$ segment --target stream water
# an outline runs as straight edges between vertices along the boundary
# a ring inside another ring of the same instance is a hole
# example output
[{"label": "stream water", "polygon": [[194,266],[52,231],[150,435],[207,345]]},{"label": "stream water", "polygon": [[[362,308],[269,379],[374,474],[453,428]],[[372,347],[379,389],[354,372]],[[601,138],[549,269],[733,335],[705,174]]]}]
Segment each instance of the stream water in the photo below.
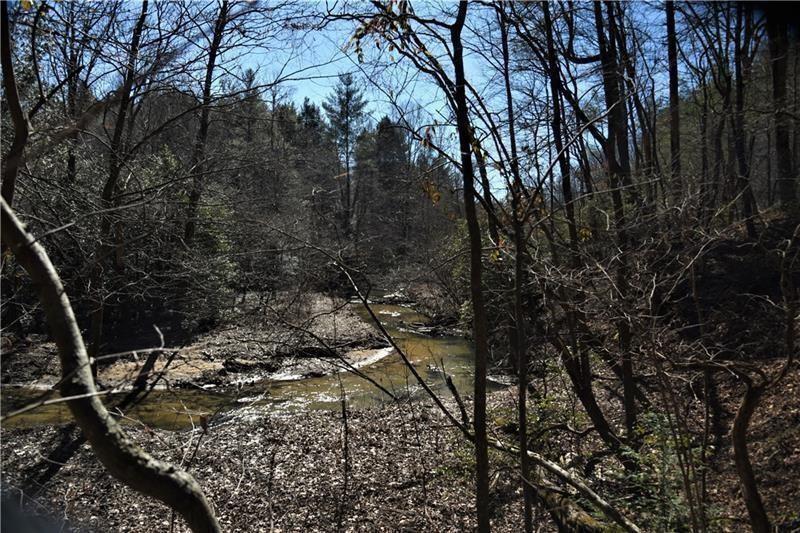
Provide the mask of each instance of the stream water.
[{"label": "stream water", "polygon": [[[155,390],[142,402],[119,417],[123,423],[143,423],[149,426],[167,429],[179,429],[198,424],[201,416],[214,416],[213,420],[225,420],[261,409],[288,413],[307,410],[340,409],[342,394],[351,408],[367,407],[391,400],[388,396],[367,380],[350,372],[341,371],[319,377],[281,380],[267,380],[239,387],[234,390],[187,390],[183,389]],[[474,354],[471,342],[461,337],[426,336],[413,331],[411,324],[427,324],[428,318],[407,307],[398,305],[374,304],[373,308],[390,334],[407,355],[419,373],[433,389],[443,395],[450,395],[445,380],[445,371],[463,396],[472,393]],[[417,397],[425,393],[398,354],[389,348],[369,354],[371,362],[358,370],[396,395]],[[5,427],[27,427],[46,424],[64,424],[72,419],[63,402],[40,407],[5,421]],[[2,391],[2,414],[19,408],[40,395],[43,391],[3,386]],[[359,304],[353,304],[363,319],[369,320],[366,310]],[[114,403],[105,396],[106,405]]]}]

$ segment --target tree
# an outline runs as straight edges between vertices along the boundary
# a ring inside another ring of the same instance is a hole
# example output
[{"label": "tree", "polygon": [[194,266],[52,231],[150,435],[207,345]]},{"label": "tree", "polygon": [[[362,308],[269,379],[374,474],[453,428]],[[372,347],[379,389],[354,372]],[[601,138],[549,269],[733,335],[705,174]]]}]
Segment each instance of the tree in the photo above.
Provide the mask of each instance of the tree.
[{"label": "tree", "polygon": [[359,196],[359,183],[353,180],[351,169],[356,140],[362,129],[365,116],[364,112],[367,104],[363,97],[363,92],[357,87],[354,77],[349,72],[339,75],[339,81],[332,94],[327,98],[323,105],[338,145],[340,160],[344,167],[344,172],[339,174],[339,178],[343,178],[343,185],[339,189],[340,212],[338,216],[340,220],[340,225],[346,240],[350,240],[353,236],[356,225],[357,204]]},{"label": "tree", "polygon": [[[141,41],[149,5],[148,0],[143,0],[141,7],[141,12],[134,26],[124,72],[117,114],[112,137],[109,144],[108,163],[108,175],[101,191],[102,208],[108,211],[118,206],[120,176],[124,164],[123,143],[136,75]],[[101,218],[97,246],[94,255],[93,266],[90,284],[95,290],[95,307],[92,313],[91,337],[89,356],[95,359],[100,353],[105,315],[104,265],[115,248],[110,242],[113,219],[111,214],[106,213]],[[114,258],[116,268],[121,268],[121,257],[117,253]],[[121,246],[118,238],[116,245]],[[96,365],[92,369],[96,374]]]},{"label": "tree", "polygon": [[356,230],[360,241],[365,244],[364,261],[377,269],[388,267],[394,263],[396,258],[404,256],[407,251],[407,240],[409,236],[410,210],[413,192],[412,179],[413,168],[407,161],[409,148],[400,126],[385,116],[379,122],[375,130],[365,130],[357,139],[354,156],[355,160],[354,177],[359,183],[359,190],[363,200],[359,202]]},{"label": "tree", "polygon": [[324,120],[321,109],[306,97],[298,113],[299,129],[297,140],[298,159],[297,166],[298,178],[303,188],[303,194],[314,216],[311,223],[315,233],[335,242],[339,226],[336,207],[339,196],[338,183],[334,169],[338,167],[340,161],[335,136]]},{"label": "tree", "polygon": [[[192,530],[198,532],[216,532],[220,530],[210,506],[196,481],[186,472],[172,465],[157,460],[142,450],[129,439],[99,400],[90,368],[90,361],[68,297],[59,277],[44,248],[23,226],[12,210],[10,204],[13,194],[7,200],[4,194],[0,202],[3,249],[9,248],[38,288],[40,301],[58,348],[63,378],[60,382],[60,392],[99,459],[112,475],[136,490],[160,500],[182,515]],[[3,54],[3,72],[7,87],[13,90],[12,98],[17,99],[8,39],[9,31],[7,4],[2,4]],[[146,0],[134,31],[132,50],[136,50],[147,8]],[[23,154],[27,142],[27,135],[20,136],[18,131],[14,137],[19,144],[12,153]],[[20,114],[19,100],[15,104]],[[137,52],[131,52],[134,60]]]},{"label": "tree", "polygon": [[450,28],[450,38],[453,50],[454,84],[453,88],[457,129],[461,159],[461,168],[464,191],[465,214],[469,235],[470,257],[470,286],[473,315],[473,330],[475,346],[475,373],[473,417],[476,466],[476,502],[478,525],[478,532],[488,532],[490,528],[489,515],[489,470],[486,407],[486,387],[489,347],[487,319],[482,282],[482,253],[481,232],[476,207],[476,197],[472,159],[472,129],[469,117],[469,108],[466,96],[466,81],[461,37],[467,14],[468,2],[460,2],[455,20]]},{"label": "tree", "polygon": [[111,474],[136,490],[162,501],[182,515],[194,532],[216,532],[220,530],[212,511],[197,482],[186,472],[166,463],[156,460],[133,443],[124,433],[99,400],[90,371],[90,363],[68,298],[58,276],[43,247],[25,230],[4,199],[2,199],[2,240],[11,248],[17,259],[39,287],[41,301],[59,351],[63,378],[60,391],[75,418],[98,457]]},{"label": "tree", "polygon": [[208,55],[202,92],[202,104],[192,160],[192,170],[194,174],[193,186],[189,198],[187,219],[184,240],[190,247],[194,238],[198,205],[202,192],[202,180],[206,164],[205,160],[211,109],[212,89],[217,58],[220,53],[222,42],[229,19],[229,0],[221,0],[208,49]]},{"label": "tree", "polygon": [[669,74],[669,97],[670,119],[670,147],[672,178],[672,185],[675,192],[676,198],[680,198],[682,194],[680,152],[680,97],[678,91],[678,50],[675,26],[675,3],[671,0],[665,3],[666,16]]},{"label": "tree", "polygon": [[735,111],[732,117],[733,147],[737,163],[738,174],[736,183],[738,192],[742,199],[742,209],[749,238],[755,238],[756,232],[754,220],[755,201],[750,181],[750,166],[747,158],[745,112],[745,87],[755,53],[753,40],[755,36],[755,24],[752,7],[737,3],[735,7],[736,19],[734,38],[735,105]]},{"label": "tree", "polygon": [[[3,321],[21,335],[44,331],[36,292],[22,272],[34,235],[59,270],[61,288],[71,295],[75,326],[90,331],[91,355],[120,366],[134,364],[127,350],[152,344],[138,333],[154,322],[168,327],[165,347],[232,334],[245,350],[264,345],[252,368],[273,369],[299,338],[265,322],[264,312],[301,302],[303,322],[319,292],[336,299],[356,293],[368,308],[367,285],[421,292],[445,330],[452,323],[471,329],[475,347],[474,382],[444,382],[456,403],[447,403],[379,320],[380,312],[367,311],[421,389],[473,447],[475,522],[483,532],[492,524],[489,447],[503,455],[495,472],[500,490],[520,486],[525,531],[547,512],[560,531],[708,529],[717,523],[714,463],[738,474],[744,506],[730,505],[759,532],[784,520],[773,509],[774,488],[755,475],[762,457],[749,424],[794,362],[797,304],[797,166],[797,89],[800,64],[782,15],[749,4],[572,2],[340,3],[320,13],[319,6],[216,0],[200,4],[116,2],[84,9],[62,3],[8,3],[3,6],[3,119],[3,191],[28,227],[21,230],[4,206]],[[292,102],[292,83],[313,70],[293,38],[271,47],[269,32],[321,31],[354,23],[350,45],[359,73],[342,74],[325,102]],[[516,378],[514,420],[493,409],[486,373],[492,371]],[[244,52],[259,48],[269,60],[290,57],[270,81]],[[726,427],[719,395],[742,391],[732,428]],[[252,320],[270,339],[237,333]],[[136,382],[154,368],[158,355],[149,355]],[[373,94],[379,121],[367,116],[367,97]],[[785,354],[787,365],[774,373],[773,354]],[[280,316],[292,333],[304,326]],[[95,393],[82,374],[80,392]],[[89,420],[104,415],[90,404]],[[237,342],[220,352],[231,358]]]},{"label": "tree", "polygon": [[790,206],[796,201],[796,177],[793,173],[792,166],[792,151],[790,141],[790,121],[787,112],[787,70],[789,50],[788,43],[788,26],[785,14],[773,6],[766,10],[766,26],[769,44],[769,54],[771,62],[772,88],[772,101],[774,117],[775,142],[778,174],[776,181],[781,205]]}]

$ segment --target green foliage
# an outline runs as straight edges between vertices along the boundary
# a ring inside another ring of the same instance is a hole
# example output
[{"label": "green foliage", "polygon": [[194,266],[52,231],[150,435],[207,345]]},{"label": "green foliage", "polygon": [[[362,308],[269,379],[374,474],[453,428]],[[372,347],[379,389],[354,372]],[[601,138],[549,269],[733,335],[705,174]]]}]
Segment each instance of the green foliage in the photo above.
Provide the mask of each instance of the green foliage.
[{"label": "green foliage", "polygon": [[[639,472],[626,475],[621,481],[626,485],[628,493],[634,492],[640,496],[627,502],[641,520],[641,525],[647,525],[647,530],[658,531],[688,531],[690,511],[685,495],[681,466],[678,456],[675,439],[665,414],[660,412],[645,412],[640,416],[639,429],[643,445],[639,452],[628,449],[627,453],[635,459],[641,467]],[[692,446],[684,434],[681,446]],[[692,466],[698,473],[705,467],[700,464],[696,464]],[[705,509],[706,516],[711,518],[714,509]],[[693,455],[698,458],[699,453]]]},{"label": "green foliage", "polygon": [[338,144],[343,163],[349,166],[356,139],[363,127],[367,102],[364,98],[362,90],[358,87],[352,74],[346,73],[339,76],[339,81],[332,95],[330,95],[322,105],[327,115],[330,125]]},{"label": "green foliage", "polygon": [[238,266],[231,258],[232,243],[225,229],[233,222],[233,211],[222,205],[205,205],[199,211],[198,230],[194,247],[181,255],[180,279],[176,285],[186,288],[175,296],[184,317],[184,327],[190,331],[209,328],[225,317],[226,311],[230,309],[235,295],[234,289],[240,272]]},{"label": "green foliage", "polygon": [[453,447],[451,451],[452,455],[452,459],[443,463],[435,469],[436,474],[451,479],[459,481],[470,480],[474,477],[475,467],[475,460],[474,447],[470,443],[459,440]]}]

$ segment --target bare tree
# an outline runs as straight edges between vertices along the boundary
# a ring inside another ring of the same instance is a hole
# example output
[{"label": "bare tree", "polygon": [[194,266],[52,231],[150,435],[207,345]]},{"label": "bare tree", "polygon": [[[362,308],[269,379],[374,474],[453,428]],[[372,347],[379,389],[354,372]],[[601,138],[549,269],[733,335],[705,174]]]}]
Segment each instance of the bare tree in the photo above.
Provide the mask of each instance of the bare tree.
[{"label": "bare tree", "polygon": [[792,151],[789,137],[791,128],[787,111],[787,70],[789,49],[788,44],[788,26],[783,14],[773,9],[768,9],[766,13],[766,27],[768,36],[772,78],[772,97],[775,126],[775,143],[778,175],[776,181],[781,203],[787,206],[791,205],[796,199],[796,178],[792,171]]},{"label": "bare tree", "polygon": [[229,0],[222,0],[219,6],[210,41],[203,85],[202,96],[202,104],[192,160],[192,168],[195,176],[187,208],[187,220],[185,229],[184,240],[187,246],[191,246],[195,233],[198,204],[202,193],[202,179],[204,174],[206,151],[208,136],[212,98],[212,86],[214,82],[214,74],[217,61],[229,16]]}]

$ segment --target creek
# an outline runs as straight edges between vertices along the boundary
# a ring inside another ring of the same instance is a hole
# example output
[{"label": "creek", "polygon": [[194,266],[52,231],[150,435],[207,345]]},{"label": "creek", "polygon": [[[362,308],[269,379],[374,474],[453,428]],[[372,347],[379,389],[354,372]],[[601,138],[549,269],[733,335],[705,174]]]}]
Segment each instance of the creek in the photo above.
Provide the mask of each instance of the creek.
[{"label": "creek", "polygon": [[[235,420],[255,414],[262,409],[289,414],[310,410],[340,410],[343,394],[349,408],[364,408],[391,401],[390,397],[364,378],[348,371],[341,370],[316,377],[287,376],[228,388],[154,390],[140,403],[123,414],[118,413],[123,424],[143,423],[150,427],[166,429],[183,429],[198,425],[202,416],[209,418],[214,422]],[[419,326],[429,323],[429,318],[406,306],[389,304],[372,304],[372,308],[387,330],[431,388],[444,397],[451,395],[445,383],[445,373],[452,378],[453,383],[462,396],[471,394],[473,380],[474,350],[469,340],[455,336],[429,336],[419,332]],[[358,370],[398,397],[420,398],[425,394],[399,355],[389,347],[365,354],[366,364]],[[40,407],[5,421],[5,427],[25,427],[66,424],[72,417],[63,402]],[[27,404],[42,394],[42,390],[20,387],[2,386],[2,411],[4,415]],[[360,303],[352,303],[363,320],[371,321],[367,311]],[[114,403],[106,395],[103,400],[109,405]],[[490,388],[501,387],[496,383],[489,381]]]}]

